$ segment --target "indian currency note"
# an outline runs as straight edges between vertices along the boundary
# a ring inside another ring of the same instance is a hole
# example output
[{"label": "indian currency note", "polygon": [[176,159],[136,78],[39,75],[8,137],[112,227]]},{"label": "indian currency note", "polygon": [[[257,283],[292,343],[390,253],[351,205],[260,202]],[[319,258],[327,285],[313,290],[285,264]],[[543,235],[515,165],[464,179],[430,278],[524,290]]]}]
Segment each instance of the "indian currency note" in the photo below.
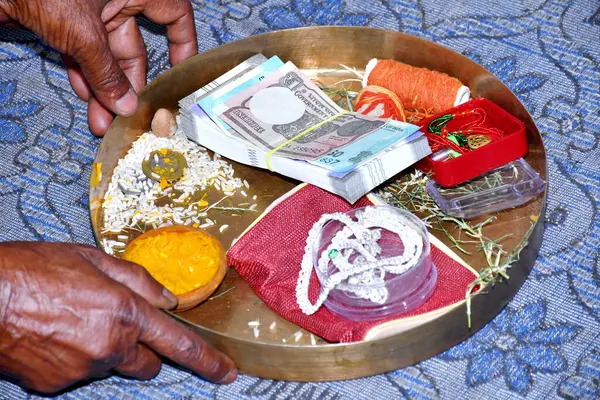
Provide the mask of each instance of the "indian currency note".
[{"label": "indian currency note", "polygon": [[[323,155],[311,161],[313,163],[323,167],[337,174],[342,175],[351,171],[360,165],[374,158],[380,153],[394,144],[410,139],[419,129],[417,125],[391,120],[386,121],[381,119],[365,116],[361,114],[349,114],[354,119],[346,121],[341,121],[335,132],[332,132],[326,140],[327,145],[331,146],[330,150]],[[287,154],[288,147],[298,149],[299,143],[295,141],[281,149],[282,153]],[[322,139],[316,138],[313,143],[315,147],[322,143]],[[338,122],[337,120],[347,116],[346,115],[333,121],[332,123]],[[327,147],[323,146],[321,150],[325,151]],[[290,157],[295,158],[293,153]]]},{"label": "indian currency note", "polygon": [[221,131],[217,125],[205,113],[196,118],[192,109],[196,102],[200,99],[222,86],[239,79],[247,73],[266,61],[267,59],[264,55],[259,53],[242,62],[229,71],[214,80],[190,95],[180,100],[179,104],[181,120],[180,121],[181,126],[186,128],[186,133],[193,141],[201,133],[205,132],[218,135]]},{"label": "indian currency note", "polygon": [[[248,141],[264,150],[269,151],[288,141],[298,134],[315,125],[339,114],[342,110],[307,77],[298,70],[293,63],[289,62],[282,67],[275,71],[257,84],[240,93],[221,104],[217,105],[212,111]],[[252,101],[258,98],[262,100],[260,102]]]},{"label": "indian currency note", "polygon": [[372,117],[356,113],[344,113],[334,118],[313,129],[278,148],[274,154],[279,156],[310,161],[332,171],[341,173],[351,170],[364,161],[370,158],[392,144],[407,137],[419,129],[417,126],[400,122]]},{"label": "indian currency note", "polygon": [[[228,83],[223,85],[216,90],[202,97],[196,104],[203,110],[203,114],[209,118],[225,133],[232,135],[232,128],[224,122],[213,112],[213,108],[265,79],[269,75],[285,64],[276,56],[274,56],[254,68],[238,78]],[[195,107],[191,112],[198,111]]]},{"label": "indian currency note", "polygon": [[[330,107],[330,99],[290,63],[286,65],[253,87],[226,102],[221,108],[228,108],[220,115],[245,138],[251,143],[267,151],[276,149],[276,156],[310,161],[336,173],[346,173],[397,141],[405,139],[419,129],[415,125],[372,117],[356,113],[341,113],[337,107]],[[289,123],[269,124],[268,121],[284,120],[286,112],[297,119]],[[256,98],[267,93],[257,109],[255,102]],[[298,107],[298,112],[289,111],[293,107]],[[310,113],[314,110],[324,110],[320,113]],[[322,103],[318,104],[315,100],[321,99]],[[287,104],[291,97],[295,98]],[[306,107],[307,102],[312,107]]]},{"label": "indian currency note", "polygon": [[259,53],[245,60],[227,72],[191,94],[180,100],[179,105],[182,111],[188,111],[189,107],[208,94],[222,86],[236,80],[266,61],[268,60],[264,55]]}]

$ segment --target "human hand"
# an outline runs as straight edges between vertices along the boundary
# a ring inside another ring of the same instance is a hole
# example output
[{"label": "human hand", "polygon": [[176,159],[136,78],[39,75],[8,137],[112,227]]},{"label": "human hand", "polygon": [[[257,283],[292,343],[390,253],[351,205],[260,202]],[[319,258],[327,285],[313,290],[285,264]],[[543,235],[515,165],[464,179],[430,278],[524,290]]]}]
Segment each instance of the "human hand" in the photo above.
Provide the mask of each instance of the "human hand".
[{"label": "human hand", "polygon": [[156,308],[171,309],[177,305],[177,298],[156,281],[141,266],[111,257],[99,250],[89,246],[57,243],[0,242],[0,371],[24,386],[42,392],[55,392],[83,379],[107,376],[113,371],[138,379],[150,379],[160,371],[161,362],[157,354],[161,354],[212,382],[229,383],[236,378],[237,372],[233,363],[229,358],[212,348],[197,335]]},{"label": "human hand", "polygon": [[155,23],[166,25],[171,64],[175,65],[197,53],[197,41],[192,8],[188,0],[0,0],[0,23],[14,22],[26,27],[38,35],[49,45],[62,53],[72,87],[78,96],[88,103],[88,122],[92,133],[101,137],[107,131],[113,118],[113,113],[123,116],[131,116],[138,109],[137,93],[145,86],[147,79],[147,55],[143,39],[135,19],[136,15],[143,14]]}]

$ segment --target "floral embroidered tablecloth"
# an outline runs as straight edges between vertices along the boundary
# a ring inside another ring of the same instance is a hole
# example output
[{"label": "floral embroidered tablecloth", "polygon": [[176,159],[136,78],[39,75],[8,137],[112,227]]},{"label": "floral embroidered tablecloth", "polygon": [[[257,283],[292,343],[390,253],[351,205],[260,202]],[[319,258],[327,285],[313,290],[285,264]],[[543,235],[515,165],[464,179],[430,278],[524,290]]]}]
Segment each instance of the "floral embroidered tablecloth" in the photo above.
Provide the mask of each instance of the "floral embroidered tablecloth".
[{"label": "floral embroidered tablecloth", "polygon": [[[463,343],[434,358],[405,369],[365,379],[328,383],[304,383],[276,382],[242,376],[231,386],[216,386],[167,365],[156,379],[143,383],[113,377],[60,395],[65,399],[201,399],[205,398],[226,399],[436,399],[595,398],[600,396],[600,193],[600,5],[597,0],[462,1],[458,0],[275,0],[259,1],[193,0],[201,52],[235,39],[270,30],[312,25],[361,25],[391,29],[423,37],[449,47],[473,59],[498,76],[517,94],[537,121],[547,147],[550,179],[547,225],[542,250],[531,276],[513,301],[492,323]],[[31,35],[6,29],[0,29],[0,210],[0,240],[49,240],[93,242],[87,209],[87,193],[91,164],[99,142],[87,130],[85,105],[73,94],[58,55]],[[169,67],[163,30],[144,20],[140,21],[148,45],[151,77],[155,77]],[[0,380],[0,399],[36,398],[13,385]]]}]

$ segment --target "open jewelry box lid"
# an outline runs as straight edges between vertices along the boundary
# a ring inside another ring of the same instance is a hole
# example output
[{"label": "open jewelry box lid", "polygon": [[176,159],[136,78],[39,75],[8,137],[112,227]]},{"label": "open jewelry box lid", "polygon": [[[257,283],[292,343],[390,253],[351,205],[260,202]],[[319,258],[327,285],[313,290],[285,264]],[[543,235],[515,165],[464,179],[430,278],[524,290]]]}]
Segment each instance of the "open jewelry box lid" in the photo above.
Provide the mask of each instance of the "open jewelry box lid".
[{"label": "open jewelry box lid", "polygon": [[523,205],[539,195],[544,191],[545,183],[538,174],[524,159],[520,158],[472,180],[452,188],[445,188],[433,180],[429,181],[426,188],[441,209],[448,215],[467,219]]}]

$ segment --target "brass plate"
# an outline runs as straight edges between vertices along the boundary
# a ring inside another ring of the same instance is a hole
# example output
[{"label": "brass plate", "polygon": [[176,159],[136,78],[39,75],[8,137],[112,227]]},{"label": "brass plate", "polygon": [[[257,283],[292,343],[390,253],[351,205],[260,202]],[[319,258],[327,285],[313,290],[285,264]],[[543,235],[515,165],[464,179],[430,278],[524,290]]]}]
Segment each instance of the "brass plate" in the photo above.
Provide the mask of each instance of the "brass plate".
[{"label": "brass plate", "polygon": [[[472,303],[472,330],[467,327],[464,304],[428,320],[407,323],[403,332],[383,338],[352,344],[327,344],[321,341],[315,346],[310,345],[310,337],[307,333],[297,342],[282,344],[282,339],[291,336],[299,328],[279,317],[259,300],[247,285],[231,268],[217,294],[236,287],[228,292],[193,309],[174,316],[193,328],[215,346],[233,358],[243,373],[271,379],[309,381],[337,380],[368,376],[408,366],[437,354],[460,342],[484,326],[506,305],[521,286],[534,264],[541,243],[546,194],[527,205],[498,214],[498,219],[487,232],[492,238],[511,232],[514,236],[504,244],[508,250],[522,239],[533,220],[538,221],[519,262],[510,269],[510,282],[497,285],[485,294],[475,297]],[[135,138],[149,130],[153,113],[161,107],[177,111],[177,101],[229,70],[242,61],[259,52],[268,57],[277,55],[283,60],[289,60],[310,75],[322,78],[323,72],[337,70],[341,64],[362,69],[371,58],[389,58],[443,72],[456,77],[471,88],[473,97],[488,98],[523,121],[526,125],[529,150],[526,161],[547,180],[546,157],[540,134],[527,111],[510,90],[489,72],[464,56],[428,41],[404,34],[379,29],[346,27],[312,27],[263,34],[221,46],[199,55],[168,71],[145,88],[140,95],[140,108],[134,117],[116,119],[102,142],[95,161],[102,164],[102,181],[90,189],[90,210],[96,238],[101,238],[102,218],[101,202],[118,159],[124,156]],[[233,163],[238,176],[244,177],[250,184],[250,196],[257,195],[260,210],[298,184],[268,172]],[[247,214],[240,217],[225,217],[218,222],[231,225],[221,238],[225,247],[252,223],[256,215]],[[477,270],[485,264],[483,254],[477,254],[464,259]],[[263,324],[259,338],[255,339],[248,322],[259,318]],[[342,74],[321,79],[342,79],[349,75]],[[275,320],[278,326],[272,332],[267,327]]]}]

